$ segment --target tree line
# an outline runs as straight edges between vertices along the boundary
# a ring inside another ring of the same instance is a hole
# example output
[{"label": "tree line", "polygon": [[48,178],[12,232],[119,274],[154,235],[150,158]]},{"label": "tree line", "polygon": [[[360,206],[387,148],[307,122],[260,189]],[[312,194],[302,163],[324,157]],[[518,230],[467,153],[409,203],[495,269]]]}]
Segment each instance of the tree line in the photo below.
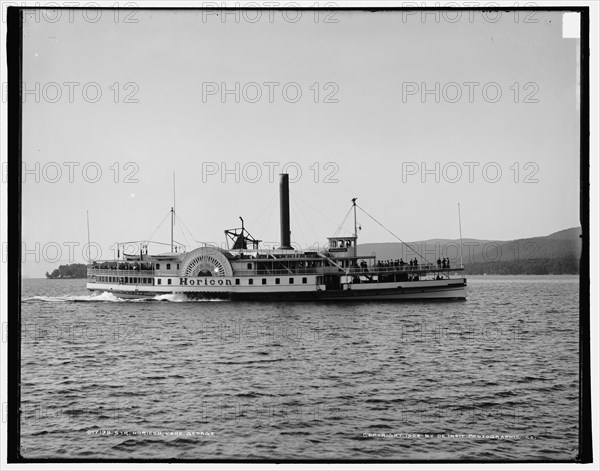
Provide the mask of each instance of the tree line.
[{"label": "tree line", "polygon": [[45,276],[50,279],[73,278],[87,278],[87,268],[86,264],[69,264],[67,265],[61,265],[56,269],[51,272],[53,273],[46,272]]}]

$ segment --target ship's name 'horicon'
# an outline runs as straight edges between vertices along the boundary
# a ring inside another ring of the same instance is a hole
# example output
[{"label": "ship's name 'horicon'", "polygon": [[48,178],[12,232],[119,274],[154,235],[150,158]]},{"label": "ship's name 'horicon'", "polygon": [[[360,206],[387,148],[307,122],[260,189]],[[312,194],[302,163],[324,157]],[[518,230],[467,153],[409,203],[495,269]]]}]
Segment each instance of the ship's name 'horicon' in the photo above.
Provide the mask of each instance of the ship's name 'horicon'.
[{"label": "ship's name 'horicon'", "polygon": [[188,285],[195,286],[193,285],[203,286],[201,285],[207,286],[211,285],[212,286],[218,286],[216,285],[222,286],[224,285],[231,286],[233,282],[229,279],[210,279],[210,280],[206,278],[202,279],[198,278],[195,279],[191,278],[180,278],[180,285]]}]

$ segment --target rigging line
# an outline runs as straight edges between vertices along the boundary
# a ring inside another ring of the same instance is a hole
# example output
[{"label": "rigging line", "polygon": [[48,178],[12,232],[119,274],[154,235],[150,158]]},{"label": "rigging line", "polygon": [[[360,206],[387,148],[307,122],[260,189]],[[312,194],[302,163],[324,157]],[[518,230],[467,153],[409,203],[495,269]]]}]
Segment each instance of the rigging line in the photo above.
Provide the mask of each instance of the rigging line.
[{"label": "rigging line", "polygon": [[155,229],[150,236],[145,240],[150,240],[160,228],[168,217],[169,217],[171,213],[170,209],[160,223]]},{"label": "rigging line", "polygon": [[[181,218],[176,214],[175,216],[176,220],[178,220],[181,225],[183,229],[185,229],[193,240],[195,240],[194,234],[191,231],[185,224]],[[184,230],[182,230],[182,233],[187,242],[188,240],[185,234]]]},{"label": "rigging line", "polygon": [[363,212],[375,222],[388,232],[390,234],[398,240],[407,247],[413,252],[424,260],[429,263],[427,259],[424,257],[418,252],[407,244],[401,239],[388,229],[381,223],[376,219],[368,213],[361,207],[359,205],[355,205]]},{"label": "rigging line", "polygon": [[[189,228],[187,228],[181,219],[179,221],[185,228],[188,232],[193,241],[204,246],[208,246],[213,247],[218,246],[218,243],[197,240],[194,235]],[[191,249],[191,244],[190,247]]]},{"label": "rigging line", "polygon": [[180,230],[186,242],[186,246],[189,247],[190,247],[189,241],[186,234],[185,229],[184,231],[185,226],[182,220],[178,217],[176,213],[175,214],[175,222],[178,221],[179,221],[180,225]]},{"label": "rigging line", "polygon": [[[304,247],[306,246],[307,240],[304,234],[302,229],[303,223],[299,221],[301,217],[306,220],[299,207],[295,199],[291,198],[290,201],[291,217],[290,217],[292,228],[298,230],[303,240]],[[307,220],[306,222],[308,227],[312,230]]]},{"label": "rigging line", "polygon": [[310,208],[315,211],[334,224],[337,224],[337,222],[333,220],[328,216],[316,208],[311,205],[298,195],[297,193],[290,190],[290,193],[294,195],[294,198],[296,198],[305,204]]},{"label": "rigging line", "polygon": [[276,205],[272,205],[274,206],[272,207],[267,220],[263,228],[259,237],[259,240],[262,240],[264,234],[267,229],[268,225],[269,224],[274,212]]},{"label": "rigging line", "polygon": [[333,237],[336,237],[342,229],[348,217],[352,210],[353,206],[350,206],[350,207],[344,218],[340,224],[337,228],[335,232]]},{"label": "rigging line", "polygon": [[[317,234],[316,232],[310,223],[309,219],[306,216],[299,205],[296,203],[295,199],[296,198],[292,199],[293,203],[296,207],[297,212],[299,213],[306,222],[306,224],[309,228],[313,234],[315,238],[314,242],[316,243],[318,247],[320,247],[322,242],[322,235]],[[310,247],[314,247],[313,243]],[[308,248],[308,245],[305,247]],[[304,234],[302,234],[303,236],[304,238]],[[324,243],[323,246],[325,245]]]},{"label": "rigging line", "polygon": [[273,203],[277,195],[273,195],[270,200],[256,219],[251,222],[251,226],[258,225],[258,224],[260,220],[271,206]]},{"label": "rigging line", "polygon": [[[307,245],[306,238],[302,230],[302,224],[298,224],[297,228],[299,231],[304,243],[303,246],[306,247]],[[295,213],[299,213],[303,216],[300,211],[296,202],[292,199],[291,201],[292,205],[292,209]],[[296,218],[292,218],[293,221]]]}]

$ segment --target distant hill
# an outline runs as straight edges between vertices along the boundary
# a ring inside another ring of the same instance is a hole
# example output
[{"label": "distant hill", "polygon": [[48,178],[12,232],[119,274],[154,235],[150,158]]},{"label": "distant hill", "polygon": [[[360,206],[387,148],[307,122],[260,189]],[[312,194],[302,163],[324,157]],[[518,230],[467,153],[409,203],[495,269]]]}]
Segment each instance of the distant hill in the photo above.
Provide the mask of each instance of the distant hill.
[{"label": "distant hill", "polygon": [[62,265],[51,273],[46,272],[45,276],[50,279],[64,279],[83,278],[87,278],[87,266],[84,264],[69,264],[67,265]]},{"label": "distant hill", "polygon": [[[463,239],[463,262],[466,274],[578,274],[581,248],[581,228],[575,227],[544,236],[506,241],[470,239]],[[453,264],[460,264],[460,241],[449,239],[434,239],[407,243],[410,248],[401,243],[387,243],[359,244],[358,254],[369,255],[376,251],[379,260],[402,258],[406,261],[416,257],[415,249],[432,262],[440,258],[449,257]]]}]

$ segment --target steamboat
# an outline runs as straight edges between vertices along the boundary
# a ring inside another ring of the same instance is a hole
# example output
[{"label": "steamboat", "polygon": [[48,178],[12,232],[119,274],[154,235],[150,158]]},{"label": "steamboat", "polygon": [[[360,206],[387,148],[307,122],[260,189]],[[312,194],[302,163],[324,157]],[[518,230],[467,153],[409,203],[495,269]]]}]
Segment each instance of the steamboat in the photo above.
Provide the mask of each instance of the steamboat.
[{"label": "steamboat", "polygon": [[148,246],[141,243],[139,253],[118,255],[116,260],[99,260],[91,262],[87,268],[87,289],[94,292],[108,292],[122,298],[159,298],[163,295],[179,294],[191,299],[215,299],[257,301],[309,301],[434,300],[467,299],[467,279],[456,274],[463,270],[463,266],[451,266],[450,260],[430,262],[423,257],[406,263],[402,260],[378,260],[376,254],[359,254],[356,214],[356,197],[351,201],[354,218],[354,232],[353,236],[329,237],[325,248],[315,251],[294,249],[291,244],[289,201],[289,175],[280,174],[280,247],[273,249],[260,247],[260,240],[255,239],[244,226],[243,218],[240,228],[225,230],[227,248],[205,245],[189,251],[182,245],[173,245],[174,208],[171,209],[171,247],[169,252],[152,255],[148,254]]}]

